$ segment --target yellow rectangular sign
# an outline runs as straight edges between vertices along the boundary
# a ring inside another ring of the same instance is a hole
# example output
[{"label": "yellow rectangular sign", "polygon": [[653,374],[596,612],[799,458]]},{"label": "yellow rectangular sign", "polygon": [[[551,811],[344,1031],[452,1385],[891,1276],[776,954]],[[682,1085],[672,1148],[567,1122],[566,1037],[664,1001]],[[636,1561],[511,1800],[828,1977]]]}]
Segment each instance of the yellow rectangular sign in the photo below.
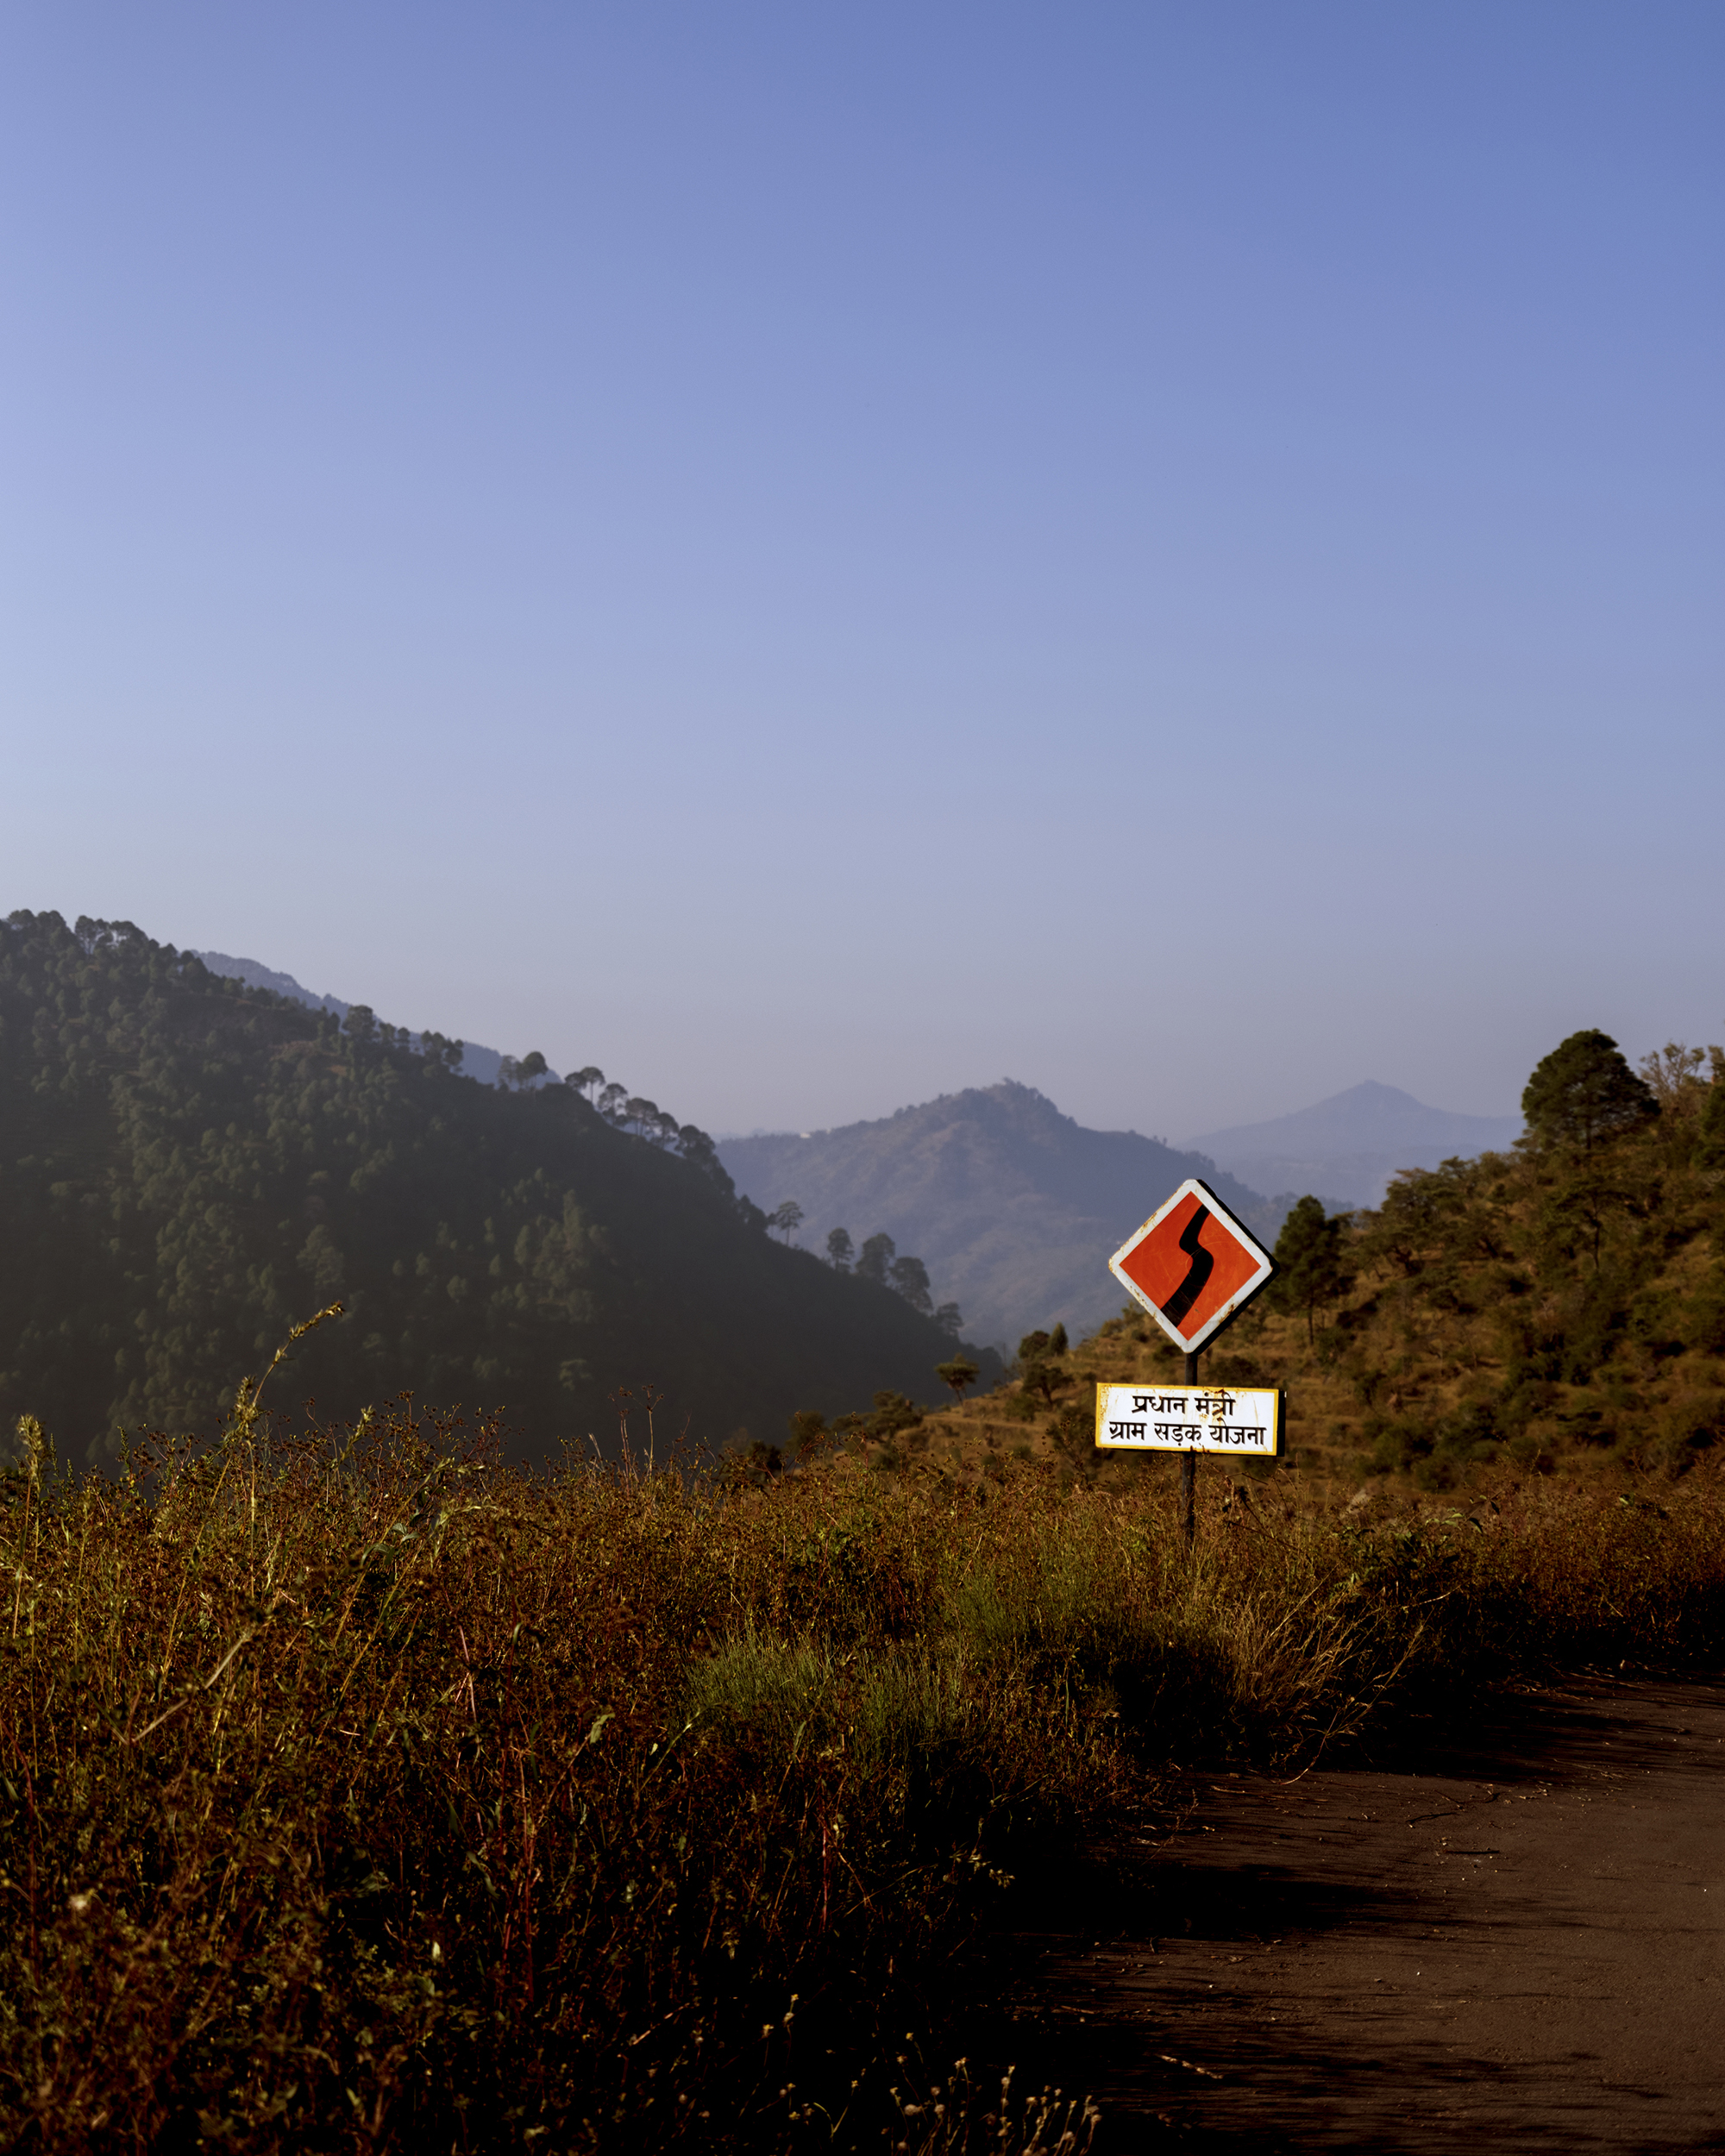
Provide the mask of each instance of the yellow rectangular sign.
[{"label": "yellow rectangular sign", "polygon": [[1192,1451],[1239,1457],[1276,1457],[1280,1450],[1283,1416],[1283,1395],[1278,1389],[1154,1383],[1131,1386],[1097,1386],[1095,1444],[1101,1449]]}]

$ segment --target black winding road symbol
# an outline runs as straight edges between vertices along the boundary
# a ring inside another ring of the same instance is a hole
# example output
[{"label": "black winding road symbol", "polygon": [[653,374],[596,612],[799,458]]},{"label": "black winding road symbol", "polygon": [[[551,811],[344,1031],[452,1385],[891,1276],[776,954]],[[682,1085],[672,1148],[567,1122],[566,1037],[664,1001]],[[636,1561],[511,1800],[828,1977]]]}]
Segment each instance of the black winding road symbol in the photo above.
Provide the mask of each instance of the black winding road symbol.
[{"label": "black winding road symbol", "polygon": [[1202,1246],[1199,1239],[1202,1226],[1210,1216],[1208,1208],[1201,1205],[1179,1237],[1179,1246],[1192,1260],[1187,1274],[1163,1307],[1163,1315],[1171,1325],[1181,1326],[1208,1281],[1216,1262],[1213,1254]]}]

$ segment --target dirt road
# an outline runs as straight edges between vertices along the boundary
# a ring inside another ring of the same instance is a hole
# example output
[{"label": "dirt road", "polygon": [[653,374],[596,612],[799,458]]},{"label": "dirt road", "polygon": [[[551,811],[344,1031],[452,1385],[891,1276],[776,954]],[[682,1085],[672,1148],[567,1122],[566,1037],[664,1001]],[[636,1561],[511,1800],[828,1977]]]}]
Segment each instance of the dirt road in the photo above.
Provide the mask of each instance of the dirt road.
[{"label": "dirt road", "polygon": [[1109,2152],[1188,2147],[1231,2151],[1725,2150],[1725,1684],[1588,1680],[1502,1702],[1465,1739],[1408,1772],[1314,1771],[1293,1782],[1243,1774],[1197,1783],[1190,1813],[1171,1831],[1122,1823],[1131,1857],[1124,1872],[1020,1940],[1015,2011],[1031,2069],[1093,2091],[1105,2106]]}]

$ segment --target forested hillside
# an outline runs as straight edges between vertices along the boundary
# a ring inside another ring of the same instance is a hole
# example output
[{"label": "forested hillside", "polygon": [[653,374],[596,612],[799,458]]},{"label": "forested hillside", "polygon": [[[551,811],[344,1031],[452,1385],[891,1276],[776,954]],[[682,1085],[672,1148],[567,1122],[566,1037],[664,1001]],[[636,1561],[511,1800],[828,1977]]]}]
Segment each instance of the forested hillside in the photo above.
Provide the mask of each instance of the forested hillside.
[{"label": "forested hillside", "polygon": [[315,1395],[321,1413],[345,1417],[405,1388],[436,1406],[501,1407],[522,1452],[543,1455],[565,1437],[615,1444],[618,1388],[630,1388],[637,1436],[653,1388],[657,1432],[722,1444],[740,1432],[776,1439],[794,1409],[859,1410],[881,1388],[930,1401],[953,1339],[900,1295],[772,1243],[762,1212],[737,1197],[703,1133],[660,1115],[643,1133],[602,1115],[574,1085],[489,1088],[451,1072],[461,1045],[427,1035],[423,1053],[358,1006],[346,1023],[209,971],[130,925],[17,912],[0,926],[0,1428],[34,1413],[73,1459],[111,1458],[119,1427],[206,1430],[296,1320],[338,1299],[347,1313],[306,1339],[275,1403]]}]

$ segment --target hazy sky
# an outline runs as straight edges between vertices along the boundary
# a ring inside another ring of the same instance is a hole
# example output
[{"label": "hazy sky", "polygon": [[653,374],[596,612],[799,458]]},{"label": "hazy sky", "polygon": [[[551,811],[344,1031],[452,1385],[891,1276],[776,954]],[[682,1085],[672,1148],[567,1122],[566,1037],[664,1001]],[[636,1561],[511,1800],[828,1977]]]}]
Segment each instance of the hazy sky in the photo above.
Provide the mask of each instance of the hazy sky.
[{"label": "hazy sky", "polygon": [[1295,1107],[1370,1075],[1461,1111],[1510,1110],[1534,1060],[1578,1025],[1603,1025],[1628,1047],[1725,1037],[1721,588],[1725,10],[1714,0],[967,4],[623,4],[24,3],[0,13],[0,905],[131,918],[160,939],[249,955],[394,1018],[605,1070],[712,1129],[815,1128],[1010,1074],[1090,1123],[1178,1136]]}]

